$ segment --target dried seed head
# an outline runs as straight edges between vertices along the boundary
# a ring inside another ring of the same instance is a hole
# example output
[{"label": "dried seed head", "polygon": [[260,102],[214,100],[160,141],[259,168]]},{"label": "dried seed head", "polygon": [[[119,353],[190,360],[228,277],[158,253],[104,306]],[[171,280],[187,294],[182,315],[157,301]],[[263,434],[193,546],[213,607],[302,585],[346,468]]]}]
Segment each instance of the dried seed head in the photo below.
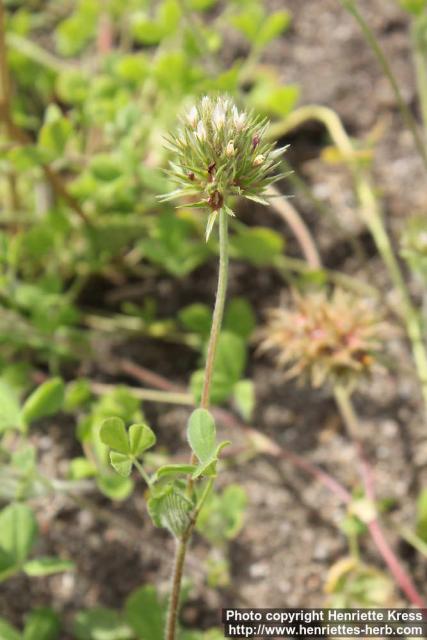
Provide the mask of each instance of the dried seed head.
[{"label": "dried seed head", "polygon": [[227,201],[230,196],[242,196],[259,202],[269,185],[278,177],[274,175],[279,166],[279,156],[282,151],[274,148],[274,144],[267,142],[264,134],[268,125],[266,120],[252,113],[240,112],[228,97],[203,97],[187,114],[178,130],[168,141],[168,147],[175,152],[176,158],[171,162],[169,174],[178,185],[178,189],[162,198],[163,201],[185,195],[190,201],[190,206],[203,207],[213,211],[214,204],[221,202],[220,208],[224,208],[228,214],[234,213],[227,207]]},{"label": "dried seed head", "polygon": [[286,368],[286,378],[307,377],[313,386],[318,387],[326,383],[333,385],[353,385],[361,378],[370,374],[382,347],[380,338],[386,326],[366,301],[356,298],[337,288],[329,299],[324,292],[311,293],[303,296],[294,292],[293,297],[294,305],[292,309],[278,308],[270,311],[267,323],[260,335],[260,350],[272,352],[279,366]]}]

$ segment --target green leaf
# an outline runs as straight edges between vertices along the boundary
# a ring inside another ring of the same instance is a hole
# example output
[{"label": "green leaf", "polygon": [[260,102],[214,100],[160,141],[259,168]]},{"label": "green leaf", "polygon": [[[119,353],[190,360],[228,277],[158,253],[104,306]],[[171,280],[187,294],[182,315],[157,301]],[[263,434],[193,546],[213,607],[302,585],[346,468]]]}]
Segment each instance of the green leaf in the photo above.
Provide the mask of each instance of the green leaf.
[{"label": "green leaf", "polygon": [[58,615],[53,610],[45,608],[41,608],[33,611],[28,615],[23,635],[23,640],[55,640],[59,637],[60,629],[60,621]]},{"label": "green leaf", "polygon": [[77,640],[131,640],[135,637],[133,632],[117,612],[109,609],[99,607],[85,611],[78,612],[74,621],[73,634]]},{"label": "green leaf", "polygon": [[41,151],[48,153],[50,160],[63,156],[66,144],[72,135],[73,129],[70,121],[62,115],[60,109],[55,105],[50,105],[46,113],[45,122],[40,130],[38,138],[38,146]]},{"label": "green leaf", "polygon": [[149,19],[144,12],[135,12],[131,17],[131,33],[136,42],[145,45],[155,45],[159,43],[163,37],[164,33],[162,26],[159,22]]},{"label": "green leaf", "polygon": [[159,14],[159,20],[162,26],[163,34],[167,35],[175,32],[178,27],[181,17],[182,13],[180,4],[178,0],[164,0],[160,7]]},{"label": "green leaf", "polygon": [[140,588],[131,594],[127,600],[125,606],[125,610],[126,620],[141,640],[163,640],[166,615],[166,602],[159,597],[154,587],[148,585]]},{"label": "green leaf", "polygon": [[26,423],[30,423],[41,418],[53,415],[62,409],[64,401],[65,387],[62,379],[58,377],[46,381],[37,388],[26,400],[22,409],[22,416]]},{"label": "green leaf", "polygon": [[14,503],[3,509],[0,513],[0,547],[13,558],[16,563],[20,564],[24,562],[36,540],[38,532],[37,523],[33,511],[26,504],[20,503]]},{"label": "green leaf", "polygon": [[74,105],[83,104],[87,97],[89,91],[90,85],[89,79],[83,70],[71,68],[73,69],[64,69],[58,76],[56,80],[56,92],[63,102]]},{"label": "green leaf", "polygon": [[289,12],[285,10],[281,10],[269,15],[260,27],[256,36],[256,45],[263,47],[278,36],[289,27],[291,20],[291,16]]},{"label": "green leaf", "polygon": [[72,382],[66,386],[64,404],[64,410],[68,412],[72,412],[86,405],[90,401],[91,395],[90,383],[87,379],[81,378]]},{"label": "green leaf", "polygon": [[24,147],[16,147],[10,150],[7,156],[8,160],[16,170],[24,172],[39,166],[43,164],[46,160],[45,155],[41,150],[34,146],[29,145]]},{"label": "green leaf", "polygon": [[0,433],[9,429],[18,429],[22,428],[21,410],[20,407],[18,394],[10,385],[0,380],[0,404],[1,408],[0,415]]},{"label": "green leaf", "polygon": [[215,361],[215,373],[220,374],[225,378],[229,380],[231,385],[235,383],[240,379],[246,364],[246,350],[244,342],[241,338],[234,334],[224,330],[220,335],[218,340],[217,353]]},{"label": "green leaf", "polygon": [[249,378],[238,382],[234,388],[234,401],[239,411],[245,420],[251,420],[255,404],[255,395],[253,382]]},{"label": "green leaf", "polygon": [[271,265],[277,257],[282,254],[284,247],[284,242],[281,235],[274,231],[263,227],[251,227],[240,231],[238,235],[231,237],[231,247],[234,257],[246,259],[251,263],[257,266],[264,266]]},{"label": "green leaf", "polygon": [[154,478],[155,481],[166,477],[190,474],[193,473],[196,468],[196,465],[186,464],[171,464],[160,467],[156,472]]},{"label": "green leaf", "polygon": [[207,337],[209,335],[212,318],[212,313],[208,306],[200,303],[195,303],[180,310],[178,317],[181,323],[188,329],[199,334],[203,337]]},{"label": "green leaf", "polygon": [[421,15],[423,12],[427,5],[427,0],[398,0],[401,8],[410,13],[414,15]]},{"label": "green leaf", "polygon": [[122,501],[127,499],[132,493],[134,486],[133,481],[127,477],[122,477],[115,475],[108,475],[99,475],[96,481],[98,487],[102,493],[112,500]]},{"label": "green leaf", "polygon": [[[210,253],[209,247],[196,236],[196,229],[194,224],[177,216],[176,213],[164,213],[159,218],[149,237],[141,239],[139,246],[144,256],[155,265],[159,265],[174,276],[182,277],[187,275],[206,260]],[[166,85],[170,86],[172,80],[168,78]],[[169,62],[167,68],[170,74],[171,70]]]},{"label": "green leaf", "polygon": [[0,618],[0,640],[22,640],[22,635],[3,618]]},{"label": "green leaf", "polygon": [[132,467],[132,461],[127,454],[123,454],[116,451],[110,451],[110,460],[111,464],[118,474],[124,477],[129,477]]},{"label": "green leaf", "polygon": [[95,464],[91,461],[84,457],[78,457],[70,460],[69,477],[74,480],[79,480],[96,476],[97,474],[97,469]]},{"label": "green leaf", "polygon": [[40,557],[26,562],[23,567],[24,572],[31,577],[52,575],[53,574],[70,571],[74,570],[75,566],[73,562],[54,557]]},{"label": "green leaf", "polygon": [[256,43],[261,24],[263,23],[265,16],[264,8],[256,4],[246,7],[242,12],[231,17],[230,21],[232,25],[248,39],[252,44]]},{"label": "green leaf", "polygon": [[[238,336],[227,331],[221,333],[219,338],[218,343],[211,388],[211,399],[214,404],[218,404],[225,401],[232,395],[235,385],[240,378],[244,370],[246,362],[246,349],[244,341]],[[200,370],[195,372],[191,377],[190,386],[192,392],[197,402],[199,401],[204,379],[204,372]]]},{"label": "green leaf", "polygon": [[123,420],[121,418],[111,417],[104,420],[100,429],[100,438],[103,444],[122,454],[130,454],[130,449],[128,437]]},{"label": "green leaf", "polygon": [[156,437],[155,435],[149,426],[143,423],[132,424],[129,429],[130,452],[133,456],[137,457],[141,456],[143,452],[152,447],[156,442]]},{"label": "green leaf", "polygon": [[13,556],[0,547],[0,582],[4,581],[16,573],[20,572],[20,568],[17,564]]},{"label": "green leaf", "polygon": [[92,157],[90,164],[90,169],[96,179],[101,181],[110,182],[120,177],[122,173],[123,168],[121,165],[119,157],[105,153],[99,154]]},{"label": "green leaf", "polygon": [[221,493],[211,493],[199,515],[196,526],[197,530],[207,539],[213,544],[220,544],[227,540],[234,539],[238,534],[242,528],[244,522],[244,518],[248,502],[248,498],[246,493],[240,485],[235,484],[231,484]]},{"label": "green leaf", "polygon": [[189,0],[189,4],[190,8],[194,10],[201,11],[207,10],[212,7],[217,3],[217,0]]},{"label": "green leaf", "polygon": [[155,526],[167,528],[172,534],[178,538],[187,530],[190,523],[190,519],[189,514],[192,508],[192,504],[186,496],[172,485],[168,485],[162,492],[153,494],[148,501],[147,508]]},{"label": "green leaf", "polygon": [[[211,386],[211,402],[215,405],[223,403],[232,395],[234,387],[235,381],[230,379],[220,371],[214,371]],[[190,381],[190,388],[195,400],[196,405],[200,402],[205,374],[204,370],[198,370],[192,374]]]},{"label": "green leaf", "polygon": [[125,54],[120,56],[115,67],[115,71],[118,76],[131,83],[136,85],[140,84],[149,73],[149,63],[146,56],[138,52],[139,53]]},{"label": "green leaf", "polygon": [[230,441],[222,441],[216,448],[213,454],[208,458],[200,463],[197,467],[192,476],[193,479],[196,479],[201,476],[209,476],[211,477],[216,476],[216,466],[218,461],[219,455],[222,449],[230,444]]},{"label": "green leaf", "polygon": [[245,339],[249,338],[254,330],[256,325],[255,315],[251,305],[245,298],[233,298],[227,306],[224,318],[223,326],[225,330],[233,333]]},{"label": "green leaf", "polygon": [[261,88],[262,92],[262,98],[257,99],[257,107],[268,115],[275,116],[279,116],[283,118],[287,116],[291,113],[299,99],[300,95],[300,88],[296,85],[286,85],[286,86],[275,88],[268,90],[264,87]]},{"label": "green leaf", "polygon": [[192,450],[200,462],[208,461],[215,453],[216,445],[216,430],[214,418],[206,409],[196,409],[191,415],[188,423],[187,432],[187,437]]}]

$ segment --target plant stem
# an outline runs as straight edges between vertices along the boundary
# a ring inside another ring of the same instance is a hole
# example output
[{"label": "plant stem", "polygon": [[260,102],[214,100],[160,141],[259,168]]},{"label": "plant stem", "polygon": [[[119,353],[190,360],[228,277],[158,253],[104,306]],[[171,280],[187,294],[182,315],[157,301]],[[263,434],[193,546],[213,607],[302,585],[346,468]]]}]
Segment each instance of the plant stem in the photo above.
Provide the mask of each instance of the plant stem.
[{"label": "plant stem", "polygon": [[192,527],[181,538],[176,540],[176,549],[174,559],[172,575],[172,585],[166,623],[166,627],[165,640],[175,640],[176,636],[177,621],[180,604],[180,598],[181,586],[188,542],[192,532]]},{"label": "plant stem", "polygon": [[310,268],[316,270],[321,269],[321,263],[320,256],[313,238],[308,228],[296,209],[279,191],[275,186],[269,186],[265,195],[275,199],[270,202],[272,207],[288,225],[294,234],[300,246],[304,256]]},{"label": "plant stem", "polygon": [[218,281],[215,305],[213,315],[205,368],[204,379],[200,404],[201,408],[208,409],[210,404],[210,398],[212,379],[219,336],[221,328],[224,310],[228,276],[228,221],[226,213],[222,208],[219,215],[219,266]]},{"label": "plant stem", "polygon": [[406,103],[400,90],[398,82],[384,52],[381,47],[377,38],[358,8],[354,0],[339,0],[343,7],[355,18],[361,29],[366,41],[370,47],[378,61],[393,90],[400,112],[405,123],[411,133],[417,150],[421,158],[426,169],[427,169],[427,151],[418,129],[417,123]]},{"label": "plant stem", "polygon": [[423,598],[418,592],[416,587],[387,541],[376,513],[375,504],[376,499],[373,474],[372,469],[365,455],[360,437],[360,425],[352,404],[349,392],[342,387],[336,387],[334,393],[336,402],[349,435],[356,447],[360,465],[360,473],[366,496],[374,508],[373,515],[366,522],[369,531],[384,561],[387,565],[397,584],[410,602],[423,609],[426,605]]},{"label": "plant stem", "polygon": [[144,480],[148,487],[151,487],[152,483],[152,482],[145,470],[143,466],[138,460],[134,459],[133,463],[139,472],[143,480]]},{"label": "plant stem", "polygon": [[[217,347],[223,318],[228,278],[228,221],[226,213],[222,208],[219,214],[219,266],[217,290],[209,340],[200,407],[208,410],[210,403],[211,387]],[[188,527],[177,543],[173,566],[171,595],[168,610],[165,633],[165,640],[175,640],[180,602],[180,596],[183,571],[187,549],[198,515],[211,488],[211,481],[206,486],[201,499],[195,510],[191,521]],[[192,494],[193,481],[189,476],[187,487],[188,493]],[[191,463],[195,462],[194,453],[191,458]]]},{"label": "plant stem", "polygon": [[[148,389],[129,386],[125,386],[126,390],[135,397],[143,401],[182,405],[189,406],[193,405],[193,398],[191,394],[182,392],[171,392],[154,389]],[[91,390],[98,395],[104,395],[112,392],[116,387],[115,385],[93,382],[91,385]]]}]

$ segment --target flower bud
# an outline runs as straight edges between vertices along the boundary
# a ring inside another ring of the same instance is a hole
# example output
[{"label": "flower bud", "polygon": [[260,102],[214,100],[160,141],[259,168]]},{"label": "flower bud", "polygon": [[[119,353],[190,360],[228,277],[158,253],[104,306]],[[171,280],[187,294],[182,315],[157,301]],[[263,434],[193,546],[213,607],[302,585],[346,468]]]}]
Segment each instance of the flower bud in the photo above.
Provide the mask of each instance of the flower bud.
[{"label": "flower bud", "polygon": [[241,131],[244,127],[246,120],[246,114],[243,112],[239,113],[238,109],[234,106],[233,106],[232,110],[233,124],[237,131]]},{"label": "flower bud", "polygon": [[254,167],[255,166],[259,166],[263,164],[264,163],[266,158],[265,157],[263,154],[260,154],[256,156],[253,162]]},{"label": "flower bud", "polygon": [[200,140],[198,141],[202,141],[206,140],[206,135],[207,135],[205,127],[202,121],[199,121],[198,126],[197,124],[196,137]]},{"label": "flower bud", "polygon": [[230,140],[226,148],[226,153],[227,157],[233,157],[235,154],[235,149],[233,140]]},{"label": "flower bud", "polygon": [[192,128],[195,128],[197,124],[198,118],[198,114],[197,107],[193,106],[190,111],[187,115],[187,119],[190,124]]},{"label": "flower bud", "polygon": [[225,119],[226,115],[222,104],[218,103],[215,107],[212,117],[213,121],[214,124],[217,129],[221,129],[224,125],[225,123]]}]

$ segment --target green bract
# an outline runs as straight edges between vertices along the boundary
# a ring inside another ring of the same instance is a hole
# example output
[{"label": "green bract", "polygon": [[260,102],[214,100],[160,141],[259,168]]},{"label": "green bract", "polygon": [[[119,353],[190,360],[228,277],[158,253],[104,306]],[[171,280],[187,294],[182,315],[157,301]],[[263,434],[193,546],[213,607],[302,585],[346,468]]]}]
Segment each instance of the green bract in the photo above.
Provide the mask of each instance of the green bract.
[{"label": "green bract", "polygon": [[242,196],[260,203],[266,204],[264,197],[268,186],[282,176],[274,175],[279,166],[279,156],[283,151],[266,140],[265,133],[268,126],[268,120],[251,112],[240,111],[229,97],[205,97],[185,115],[176,134],[167,138],[167,147],[175,154],[176,159],[170,162],[170,168],[167,172],[178,185],[178,189],[160,198],[164,201],[180,197],[185,198],[186,206],[206,208],[212,212],[208,221],[206,234],[208,238],[219,211],[223,209],[230,215],[235,215],[227,203],[230,196]]}]

